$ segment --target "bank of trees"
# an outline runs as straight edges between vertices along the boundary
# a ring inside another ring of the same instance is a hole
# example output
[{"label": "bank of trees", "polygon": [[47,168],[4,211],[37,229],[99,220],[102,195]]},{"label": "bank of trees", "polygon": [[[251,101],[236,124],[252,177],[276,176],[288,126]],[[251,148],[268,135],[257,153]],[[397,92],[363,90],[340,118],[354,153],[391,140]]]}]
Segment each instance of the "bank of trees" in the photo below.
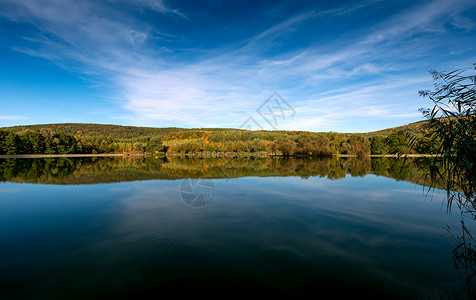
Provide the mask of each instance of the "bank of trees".
[{"label": "bank of trees", "polygon": [[[125,127],[129,138],[123,138],[116,127],[113,127],[110,135],[104,130],[99,130],[107,125],[88,126],[95,130],[93,133],[80,129],[79,125],[75,126],[67,124],[68,132],[35,126],[0,130],[0,154],[37,154],[126,153],[131,152],[161,154],[226,153],[242,153],[289,156],[324,156],[346,154],[361,156],[367,156],[371,154],[387,154],[430,153],[437,146],[435,141],[426,137],[418,138],[419,143],[413,144],[409,142],[417,136],[402,131],[394,132],[388,135],[350,134],[332,132],[326,133],[320,133],[301,131],[251,131],[232,129],[178,129],[174,132],[170,128],[153,132],[152,129],[142,130],[149,135],[137,135],[141,130],[133,128]],[[70,132],[76,130],[75,134]]]},{"label": "bank of trees", "polygon": [[[323,134],[318,134],[306,132],[299,133],[295,132],[274,132],[228,131],[217,132],[208,132],[206,136],[199,137],[199,134],[187,133],[189,134],[169,135],[164,139],[169,151],[186,154],[200,152],[205,152],[218,153],[222,152],[237,153],[264,153],[274,155],[282,155],[287,156],[294,155],[321,156],[332,155],[330,148],[330,142],[327,136]],[[183,139],[183,136],[191,136],[191,139]]]},{"label": "bank of trees", "polygon": [[418,137],[411,133],[402,131],[392,133],[387,136],[383,136],[379,135],[370,137],[369,141],[370,143],[370,152],[373,154],[404,154],[419,153],[430,154],[434,153],[434,145],[424,138]]},{"label": "bank of trees", "polygon": [[[217,153],[222,152],[245,153],[255,153],[266,152],[267,154],[289,156],[324,156],[346,154],[361,156],[367,156],[371,154],[396,154],[431,153],[432,144],[422,137],[417,144],[411,144],[416,135],[401,131],[395,132],[387,136],[379,135],[369,137],[365,134],[345,134],[332,132],[328,133],[321,133],[286,131],[222,131],[220,132],[208,132],[202,136],[198,133],[192,133],[167,136],[164,141],[169,151],[184,154],[199,152],[206,152]],[[190,139],[182,138],[190,135]]]},{"label": "bank of trees", "polygon": [[0,154],[12,155],[15,154],[64,154],[83,153],[83,151],[89,151],[86,145],[83,149],[83,145],[72,135],[61,132],[54,132],[49,130],[35,131],[26,131],[21,134],[17,134],[13,132],[0,130]]}]

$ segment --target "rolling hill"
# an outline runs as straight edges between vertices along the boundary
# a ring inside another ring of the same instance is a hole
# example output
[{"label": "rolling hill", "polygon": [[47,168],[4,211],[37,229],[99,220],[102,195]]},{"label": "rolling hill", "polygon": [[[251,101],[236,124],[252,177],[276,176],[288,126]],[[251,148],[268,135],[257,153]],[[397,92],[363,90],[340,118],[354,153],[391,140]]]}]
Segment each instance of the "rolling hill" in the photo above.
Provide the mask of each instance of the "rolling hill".
[{"label": "rolling hill", "polygon": [[[59,123],[55,124],[46,124],[30,125],[6,127],[0,128],[0,129],[12,131],[18,133],[27,130],[33,130],[48,129],[56,132],[61,131],[72,134],[88,135],[93,136],[105,136],[113,138],[126,139],[130,139],[145,136],[165,136],[172,132],[178,132],[196,130],[198,129],[191,129],[172,127],[159,128],[151,127],[121,126],[122,125],[102,124],[78,123]],[[240,129],[216,128],[201,128],[201,130],[214,131],[237,131]]]},{"label": "rolling hill", "polygon": [[384,129],[367,133],[367,135],[371,136],[374,135],[382,135],[386,136],[391,134],[392,133],[400,131],[409,132],[417,135],[421,135],[427,133],[428,131],[427,127],[428,121],[426,120],[422,120],[424,121],[420,121],[413,123],[396,127]]},{"label": "rolling hill", "polygon": [[[195,130],[216,131],[243,131],[243,129],[223,128],[192,128],[166,127],[162,128],[150,127],[123,126],[119,125],[105,124],[76,123],[59,123],[55,124],[45,124],[4,127],[0,129],[12,131],[18,133],[27,130],[33,130],[48,129],[54,131],[61,131],[72,134],[77,134],[94,136],[95,135],[106,136],[114,138],[126,139],[135,138],[143,136],[165,136],[172,132],[183,132]],[[420,135],[425,133],[427,121],[423,120],[418,122],[412,123],[406,125],[369,132],[364,134],[368,136],[381,135],[385,136],[398,131],[404,131]]]}]

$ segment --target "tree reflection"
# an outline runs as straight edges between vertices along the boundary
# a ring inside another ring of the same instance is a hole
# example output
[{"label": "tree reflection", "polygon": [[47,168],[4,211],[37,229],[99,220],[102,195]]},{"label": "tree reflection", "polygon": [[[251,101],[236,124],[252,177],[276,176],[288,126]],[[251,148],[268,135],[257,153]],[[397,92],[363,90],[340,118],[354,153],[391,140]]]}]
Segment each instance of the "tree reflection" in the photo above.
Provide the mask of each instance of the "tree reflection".
[{"label": "tree reflection", "polygon": [[295,176],[307,179],[314,177],[326,177],[332,180],[342,179],[348,175],[361,177],[371,174],[427,185],[431,182],[424,181],[424,176],[428,171],[428,162],[420,159],[374,158],[364,157],[360,158],[318,157],[295,158],[273,157],[260,158],[246,157],[227,158],[223,157],[213,158],[183,157],[154,159],[108,158],[58,158],[36,159],[14,159],[0,160],[0,181],[28,183],[57,184],[82,184],[103,183],[138,180],[200,178],[218,179],[223,178],[234,178],[252,176],[258,177],[279,176]]}]

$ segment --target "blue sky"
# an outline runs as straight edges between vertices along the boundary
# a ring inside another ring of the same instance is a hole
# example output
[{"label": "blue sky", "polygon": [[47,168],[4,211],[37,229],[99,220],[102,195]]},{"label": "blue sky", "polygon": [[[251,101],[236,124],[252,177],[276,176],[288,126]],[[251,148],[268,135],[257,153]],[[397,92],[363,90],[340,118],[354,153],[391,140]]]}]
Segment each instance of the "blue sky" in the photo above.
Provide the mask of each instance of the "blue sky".
[{"label": "blue sky", "polygon": [[351,132],[366,132],[402,125],[421,120],[418,108],[431,106],[429,100],[418,96],[418,90],[433,88],[429,70],[449,71],[472,66],[476,61],[476,2],[472,0],[400,1],[237,1],[113,0],[95,1],[55,0],[0,0],[0,126],[73,122],[162,127],[174,126],[191,128],[212,127]]}]

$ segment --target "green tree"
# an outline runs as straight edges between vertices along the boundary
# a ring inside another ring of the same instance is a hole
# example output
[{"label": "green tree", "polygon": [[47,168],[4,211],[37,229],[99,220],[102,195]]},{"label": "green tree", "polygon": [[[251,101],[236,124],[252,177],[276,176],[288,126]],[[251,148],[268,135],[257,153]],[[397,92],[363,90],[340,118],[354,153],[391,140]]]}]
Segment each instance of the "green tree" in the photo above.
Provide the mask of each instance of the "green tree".
[{"label": "green tree", "polygon": [[349,154],[353,154],[360,157],[365,156],[369,156],[370,154],[370,143],[368,138],[360,135],[352,135],[349,139],[348,141],[349,145]]},{"label": "green tree", "polygon": [[332,132],[329,134],[330,146],[331,153],[337,155],[342,153],[342,148],[341,146],[345,139],[345,135],[340,133]]},{"label": "green tree", "polygon": [[71,135],[62,131],[60,131],[55,134],[54,141],[57,145],[57,153],[62,154],[72,154],[77,153],[77,142],[74,136]]},{"label": "green tree", "polygon": [[325,136],[320,134],[318,135],[301,135],[295,140],[296,144],[296,148],[295,152],[306,155],[317,156],[327,156],[332,155],[330,148],[330,140]]},{"label": "green tree", "polygon": [[266,146],[264,142],[260,139],[254,139],[254,140],[248,143],[248,147],[250,152],[255,152],[266,151]]},{"label": "green tree", "polygon": [[286,156],[294,154],[295,149],[296,147],[296,143],[293,141],[287,138],[280,138],[276,141],[277,147],[277,149],[282,152],[282,154]]},{"label": "green tree", "polygon": [[177,150],[180,152],[185,153],[193,153],[197,152],[202,151],[204,150],[203,146],[199,143],[194,141],[189,141],[184,143],[183,143],[179,146]]},{"label": "green tree", "polygon": [[379,155],[388,154],[389,152],[387,141],[386,137],[382,136],[374,136],[369,139],[370,141],[370,150],[371,154],[377,154]]},{"label": "green tree", "polygon": [[235,152],[247,152],[249,151],[248,147],[246,143],[242,141],[239,141],[232,144],[232,150]]},{"label": "green tree", "polygon": [[11,155],[20,154],[21,144],[21,140],[18,135],[12,132],[8,131],[5,131],[2,138],[3,142],[1,144],[2,149],[1,150],[2,153],[7,155]]},{"label": "green tree", "polygon": [[45,149],[45,141],[44,136],[39,133],[41,132],[35,131],[37,132],[32,132],[30,131],[25,134],[22,138],[24,138],[25,139],[24,144],[29,144],[31,148],[31,152],[29,153],[40,154],[44,153]]},{"label": "green tree", "polygon": [[278,150],[278,146],[276,142],[272,141],[270,142],[266,145],[267,152],[271,153],[275,155],[276,155]]},{"label": "green tree", "polygon": [[411,151],[411,140],[412,142],[411,136],[407,133],[403,131],[399,131],[389,135],[387,138],[387,142],[389,151],[389,153],[393,154],[397,154],[410,153]]},{"label": "green tree", "polygon": [[144,150],[144,146],[142,142],[137,142],[133,144],[133,150],[136,151],[143,152]]},{"label": "green tree", "polygon": [[145,147],[145,151],[153,153],[157,151],[158,152],[163,152],[164,148],[163,142],[161,137],[151,137],[148,141],[146,146]]},{"label": "green tree", "polygon": [[6,154],[7,150],[6,149],[6,138],[8,134],[8,132],[6,131],[0,130],[0,155],[2,155]]},{"label": "green tree", "polygon": [[437,139],[432,139],[427,136],[423,136],[423,137],[417,139],[413,142],[413,146],[417,152],[418,153],[430,154],[434,154],[438,153],[438,149],[440,144],[441,144],[441,140]]}]

